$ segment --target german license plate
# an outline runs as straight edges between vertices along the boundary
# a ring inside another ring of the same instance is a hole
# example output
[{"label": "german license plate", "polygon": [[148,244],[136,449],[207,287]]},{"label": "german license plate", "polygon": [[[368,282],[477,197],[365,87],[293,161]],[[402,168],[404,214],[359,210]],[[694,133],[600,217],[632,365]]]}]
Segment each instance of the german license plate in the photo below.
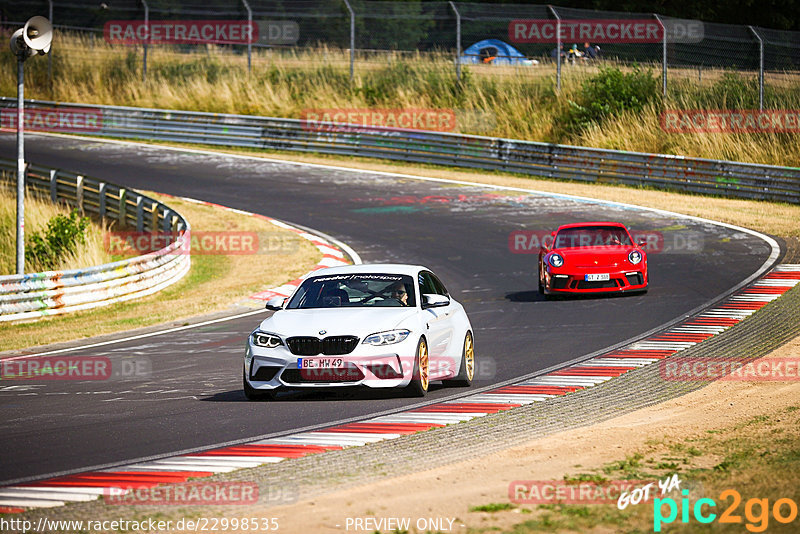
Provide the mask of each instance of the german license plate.
[{"label": "german license plate", "polygon": [[593,274],[585,274],[585,281],[589,282],[598,281],[606,281],[610,280],[610,275],[606,273],[597,273]]},{"label": "german license plate", "polygon": [[343,358],[299,358],[297,363],[298,369],[337,369],[346,367]]}]

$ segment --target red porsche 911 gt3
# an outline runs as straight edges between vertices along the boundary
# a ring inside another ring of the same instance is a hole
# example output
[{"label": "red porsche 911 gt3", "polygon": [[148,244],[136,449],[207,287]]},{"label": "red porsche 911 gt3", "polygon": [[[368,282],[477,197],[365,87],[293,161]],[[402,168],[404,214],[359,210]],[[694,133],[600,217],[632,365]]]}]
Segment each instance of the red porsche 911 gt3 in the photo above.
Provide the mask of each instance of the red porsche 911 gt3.
[{"label": "red porsche 911 gt3", "polygon": [[647,256],[641,244],[636,244],[624,224],[612,222],[587,222],[560,226],[552,235],[552,241],[542,246],[539,256],[539,291],[545,295],[570,294],[636,292],[646,292],[648,285]]}]

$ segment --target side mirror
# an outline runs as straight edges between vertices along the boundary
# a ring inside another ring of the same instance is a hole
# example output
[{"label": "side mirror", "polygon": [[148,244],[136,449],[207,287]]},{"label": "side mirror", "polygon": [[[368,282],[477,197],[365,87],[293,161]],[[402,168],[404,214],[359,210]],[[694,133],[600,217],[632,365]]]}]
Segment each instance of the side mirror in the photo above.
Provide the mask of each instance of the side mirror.
[{"label": "side mirror", "polygon": [[283,309],[286,299],[285,297],[273,297],[267,301],[265,307],[266,309],[275,311]]},{"label": "side mirror", "polygon": [[436,294],[423,294],[422,296],[423,302],[422,306],[424,310],[425,309],[435,307],[442,307],[446,306],[450,304],[450,300],[447,296]]}]

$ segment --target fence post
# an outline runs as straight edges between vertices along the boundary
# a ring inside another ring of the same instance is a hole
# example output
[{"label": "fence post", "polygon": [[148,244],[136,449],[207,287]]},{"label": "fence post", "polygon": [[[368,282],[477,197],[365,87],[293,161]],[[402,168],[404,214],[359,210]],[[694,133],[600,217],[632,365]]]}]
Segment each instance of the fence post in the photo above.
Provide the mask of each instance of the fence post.
[{"label": "fence post", "polygon": [[249,35],[247,47],[248,67],[248,73],[252,72],[251,71],[251,63],[252,41],[252,11],[247,0],[242,0],[244,6],[247,11],[248,15],[248,21]]},{"label": "fence post", "polygon": [[460,14],[457,9],[454,3],[451,0],[449,3],[452,9],[456,16],[456,67],[457,81],[460,82],[461,80],[461,63],[460,59],[461,55],[461,19]]},{"label": "fence post", "polygon": [[50,191],[51,201],[56,204],[57,200],[57,170],[51,168],[50,173]]},{"label": "fence post", "polygon": [[660,16],[654,13],[653,15],[661,27],[662,31],[662,94],[665,98],[667,94],[667,31],[665,26]]},{"label": "fence post", "polygon": [[146,82],[147,64],[148,45],[149,37],[149,8],[146,0],[141,0],[144,7],[145,13],[144,23],[145,25],[146,37],[143,44],[143,62],[142,81]]},{"label": "fence post", "polygon": [[763,112],[764,88],[764,44],[761,37],[753,26],[747,26],[759,42],[759,110]]},{"label": "fence post", "polygon": [[[51,50],[48,54],[48,78],[51,89],[53,87],[52,74],[52,47]],[[53,18],[53,0],[48,0],[49,8],[49,20],[52,25],[54,23]]]},{"label": "fence post", "polygon": [[106,209],[106,183],[101,181],[98,185],[99,207],[98,206],[99,216],[101,219],[105,217]]},{"label": "fence post", "polygon": [[561,19],[555,9],[552,5],[548,5],[548,8],[553,15],[557,21],[557,44],[556,63],[557,67],[556,86],[556,92],[560,94],[561,86],[561,51],[562,47],[561,36]]},{"label": "fence post", "polygon": [[354,79],[354,60],[355,38],[355,15],[353,10],[348,0],[343,0],[346,7],[349,12],[350,16],[350,81],[352,82]]}]

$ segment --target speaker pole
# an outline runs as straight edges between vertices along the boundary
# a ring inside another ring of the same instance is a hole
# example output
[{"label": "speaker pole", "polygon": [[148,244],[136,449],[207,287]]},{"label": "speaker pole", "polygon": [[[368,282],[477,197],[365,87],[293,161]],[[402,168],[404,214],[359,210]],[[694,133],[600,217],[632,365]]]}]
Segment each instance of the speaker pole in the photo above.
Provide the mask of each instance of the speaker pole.
[{"label": "speaker pole", "polygon": [[16,222],[16,266],[17,274],[24,274],[25,270],[24,198],[25,190],[26,167],[24,152],[24,61],[33,54],[45,55],[50,51],[52,39],[52,26],[47,18],[36,16],[28,20],[23,28],[16,31],[12,34],[10,41],[10,47],[17,60],[17,76],[18,80],[17,95],[17,199]]},{"label": "speaker pole", "polygon": [[25,173],[24,140],[24,61],[27,56],[27,51],[17,51],[18,78],[17,127],[17,193],[16,226],[16,266],[17,274],[25,274],[25,249],[24,216]]}]

